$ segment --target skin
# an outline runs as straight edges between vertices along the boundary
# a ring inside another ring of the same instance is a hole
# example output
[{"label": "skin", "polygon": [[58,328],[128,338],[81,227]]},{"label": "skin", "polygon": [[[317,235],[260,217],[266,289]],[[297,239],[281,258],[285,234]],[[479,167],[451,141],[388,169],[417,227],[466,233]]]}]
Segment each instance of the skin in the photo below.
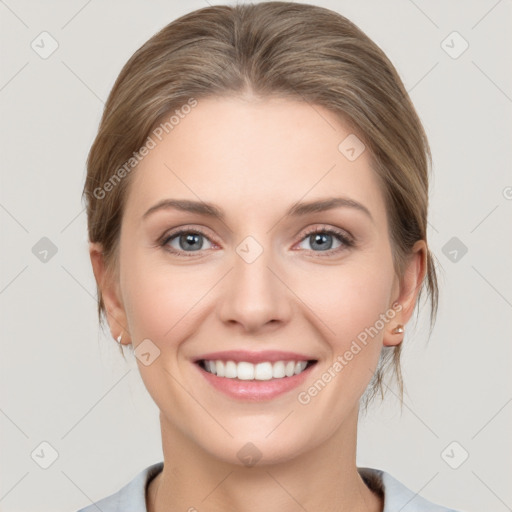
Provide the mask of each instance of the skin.
[{"label": "skin", "polygon": [[[148,486],[147,501],[149,512],[196,509],[200,511],[236,510],[253,511],[382,511],[383,500],[367,488],[356,469],[356,449],[359,400],[371,378],[383,347],[401,344],[404,334],[391,332],[397,324],[406,324],[411,316],[425,272],[425,242],[416,242],[402,281],[394,272],[384,199],[367,150],[351,162],[337,148],[351,132],[331,111],[302,102],[279,98],[261,99],[248,95],[240,98],[204,98],[144,159],[133,173],[120,234],[119,279],[106,274],[99,244],[90,244],[91,262],[105,301],[112,336],[123,334],[123,343],[133,343],[134,350],[147,337],[160,349],[160,356],[147,366],[137,361],[144,384],[159,408],[165,469]],[[304,385],[269,401],[248,403],[234,400],[211,388],[190,360],[209,351],[239,349],[251,350],[289,350],[313,355],[318,361]],[[403,309],[306,405],[299,404],[297,394],[312,385],[350,345],[359,333],[376,322],[397,301]],[[285,211],[296,202],[344,196],[364,204],[372,218],[355,208],[342,207],[297,218],[285,217]],[[213,202],[225,212],[225,219],[174,210],[159,211],[142,220],[145,211],[165,197]],[[334,236],[326,240],[336,252],[327,256],[304,231],[311,227],[341,229],[355,237],[355,246],[347,247]],[[191,250],[177,236],[166,244],[186,254],[180,257],[158,245],[158,239],[175,228],[201,228],[206,233]],[[248,263],[236,253],[237,246],[250,234],[264,250],[254,262]],[[261,452],[261,458],[254,467],[244,466],[236,453],[249,441]]]}]

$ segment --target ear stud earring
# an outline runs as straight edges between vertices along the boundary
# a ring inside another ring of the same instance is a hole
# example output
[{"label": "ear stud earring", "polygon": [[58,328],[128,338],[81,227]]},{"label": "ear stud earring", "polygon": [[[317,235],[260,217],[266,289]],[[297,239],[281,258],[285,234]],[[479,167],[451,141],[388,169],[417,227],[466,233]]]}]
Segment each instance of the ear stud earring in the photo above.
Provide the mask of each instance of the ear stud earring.
[{"label": "ear stud earring", "polygon": [[402,324],[398,324],[392,331],[392,334],[396,334],[403,333],[404,331],[404,326]]},{"label": "ear stud earring", "polygon": [[121,344],[122,334],[122,333],[117,337],[116,341],[120,344]]}]

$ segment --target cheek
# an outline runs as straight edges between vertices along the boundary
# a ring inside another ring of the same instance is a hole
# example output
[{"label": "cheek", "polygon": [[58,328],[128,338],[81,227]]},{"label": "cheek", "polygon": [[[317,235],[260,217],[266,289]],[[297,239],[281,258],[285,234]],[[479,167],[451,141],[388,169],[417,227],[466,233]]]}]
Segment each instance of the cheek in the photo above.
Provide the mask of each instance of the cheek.
[{"label": "cheek", "polygon": [[[323,324],[323,331],[328,339],[333,340],[333,348],[342,349],[346,343],[377,322],[380,315],[388,311],[394,276],[391,260],[383,258],[380,263],[370,258],[365,258],[352,263],[347,260],[347,264],[342,264],[338,267],[333,266],[329,271],[324,268],[308,273],[307,279],[299,276],[294,286],[297,294],[312,311],[312,318],[316,317],[315,325]],[[383,327],[379,321],[378,327]]]},{"label": "cheek", "polygon": [[166,410],[166,404],[173,403],[177,408],[186,407],[188,396],[183,394],[175,383],[175,378],[181,381],[181,367],[179,359],[183,358],[182,341],[191,338],[197,330],[200,322],[199,316],[204,314],[204,304],[200,299],[206,294],[208,287],[207,281],[184,267],[172,267],[167,263],[155,262],[154,260],[132,257],[126,264],[129,269],[124,280],[123,296],[126,297],[125,306],[134,350],[144,340],[149,339],[159,349],[159,355],[147,367],[142,360],[138,362],[139,371],[147,389],[161,410]]},{"label": "cheek", "polygon": [[367,261],[367,264],[349,265],[343,268],[339,268],[328,276],[320,272],[314,286],[310,287],[307,303],[321,321],[316,320],[315,325],[322,326],[325,342],[329,355],[328,359],[308,388],[302,390],[299,401],[307,411],[310,405],[318,410],[329,410],[331,413],[325,423],[326,432],[331,432],[335,430],[362,396],[375,371],[382,349],[382,337],[384,329],[389,328],[395,313],[389,306],[394,275],[391,262],[376,263]]},{"label": "cheek", "polygon": [[127,298],[125,305],[134,342],[138,344],[143,338],[150,338],[161,348],[164,341],[166,345],[170,344],[178,332],[183,338],[183,331],[194,324],[194,319],[197,312],[194,306],[204,294],[204,290],[198,288],[202,281],[194,277],[190,272],[177,268],[171,270],[169,266],[152,265],[142,268],[142,265],[131,265],[130,272],[126,277],[124,294]]}]

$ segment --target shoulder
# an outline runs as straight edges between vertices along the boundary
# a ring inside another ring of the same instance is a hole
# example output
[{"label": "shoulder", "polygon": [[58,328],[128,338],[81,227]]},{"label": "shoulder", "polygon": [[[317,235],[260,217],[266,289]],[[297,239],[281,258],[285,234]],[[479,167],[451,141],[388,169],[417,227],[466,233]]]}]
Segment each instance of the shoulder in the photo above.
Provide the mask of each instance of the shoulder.
[{"label": "shoulder", "polygon": [[118,491],[88,506],[77,511],[78,512],[98,512],[99,509],[103,512],[147,512],[146,503],[146,489],[147,485],[152,478],[162,471],[163,467],[163,462],[158,462],[146,468],[137,474],[134,478]]},{"label": "shoulder", "polygon": [[383,512],[395,512],[399,510],[403,512],[457,512],[459,511],[439,505],[427,500],[411,490],[390,474],[382,470],[378,469],[361,467],[357,470],[369,488],[383,495],[384,499],[384,507]]}]

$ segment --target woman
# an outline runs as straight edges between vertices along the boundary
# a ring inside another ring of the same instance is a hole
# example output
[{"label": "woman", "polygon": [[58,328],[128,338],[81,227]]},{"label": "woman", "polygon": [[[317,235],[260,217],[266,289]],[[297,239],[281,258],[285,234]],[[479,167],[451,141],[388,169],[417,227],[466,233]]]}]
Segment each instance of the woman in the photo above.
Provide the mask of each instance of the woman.
[{"label": "woman", "polygon": [[329,10],[305,4],[271,2],[251,5],[207,7],[175,20],[144,44],[124,66],[109,96],[98,133],[90,152],[84,194],[87,204],[91,260],[98,287],[98,313],[106,315],[112,335],[120,344],[132,346],[145,386],[159,408],[164,461],[146,468],[115,494],[81,510],[160,512],[172,510],[296,511],[447,511],[415,494],[385,471],[355,466],[358,410],[382,390],[385,372],[394,372],[401,387],[400,354],[405,328],[424,289],[430,296],[432,323],[437,307],[436,271],[426,238],[430,152],[422,125],[394,67],[379,48],[346,18]]}]

